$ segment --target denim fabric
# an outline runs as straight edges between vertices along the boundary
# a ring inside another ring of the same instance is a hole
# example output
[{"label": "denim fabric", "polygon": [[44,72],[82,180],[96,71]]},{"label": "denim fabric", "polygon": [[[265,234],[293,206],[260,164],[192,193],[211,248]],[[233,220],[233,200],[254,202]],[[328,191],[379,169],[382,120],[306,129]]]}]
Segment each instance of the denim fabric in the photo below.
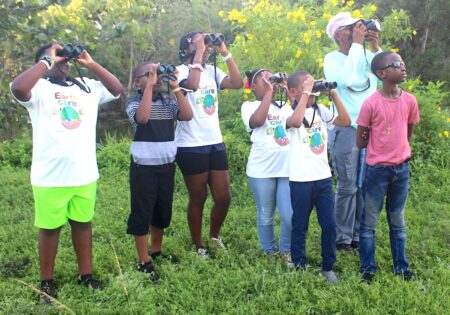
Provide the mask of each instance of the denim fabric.
[{"label": "denim fabric", "polygon": [[376,272],[375,253],[375,231],[379,216],[386,197],[386,203],[387,219],[389,227],[390,244],[393,262],[393,271],[396,273],[401,273],[408,270],[408,262],[405,249],[406,243],[406,227],[404,217],[404,213],[409,187],[409,167],[407,162],[397,165],[391,166],[383,165],[367,166],[365,185],[365,206],[363,210],[361,218],[360,239],[360,272]]},{"label": "denim fabric", "polygon": [[360,151],[356,145],[356,130],[351,127],[345,127],[335,126],[329,133],[329,140],[328,144],[332,160],[333,167],[337,182],[335,198],[336,226],[337,224],[336,244],[349,244],[353,241],[359,241],[359,234],[360,214],[364,205],[362,190],[357,186],[360,157]]},{"label": "denim fabric", "polygon": [[327,271],[332,270],[336,258],[335,253],[336,229],[333,192],[332,187],[332,177],[322,180],[307,182],[290,182],[291,199],[293,210],[292,223],[291,254],[292,262],[301,267],[306,266],[306,237],[308,229],[310,215],[314,206],[316,207],[318,221],[321,228],[321,242],[322,270]]},{"label": "denim fabric", "polygon": [[277,207],[280,215],[280,225],[279,248],[282,253],[289,253],[291,246],[291,230],[292,210],[290,198],[289,181],[287,177],[279,178],[258,178],[248,177],[249,182],[255,199],[257,210],[257,223],[258,233],[261,249],[267,254],[271,254],[278,251],[276,244],[274,229],[274,222]]}]

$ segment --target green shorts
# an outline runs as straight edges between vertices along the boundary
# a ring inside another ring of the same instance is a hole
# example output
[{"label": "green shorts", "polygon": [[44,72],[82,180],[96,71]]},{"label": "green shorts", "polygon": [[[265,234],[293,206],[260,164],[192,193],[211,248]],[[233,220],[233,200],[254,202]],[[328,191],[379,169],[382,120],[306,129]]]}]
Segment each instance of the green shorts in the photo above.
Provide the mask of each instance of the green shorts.
[{"label": "green shorts", "polygon": [[78,222],[90,222],[94,216],[97,185],[96,181],[89,184],[81,186],[59,187],[48,187],[32,186],[35,203],[35,226],[44,229],[55,229],[65,224],[69,219]]}]

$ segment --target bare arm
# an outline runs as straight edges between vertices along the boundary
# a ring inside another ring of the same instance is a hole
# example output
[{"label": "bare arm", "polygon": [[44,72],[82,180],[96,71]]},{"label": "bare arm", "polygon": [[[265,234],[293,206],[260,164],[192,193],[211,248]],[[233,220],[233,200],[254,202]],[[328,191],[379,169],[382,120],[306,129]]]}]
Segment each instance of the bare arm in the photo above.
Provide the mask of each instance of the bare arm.
[{"label": "bare arm", "polygon": [[[199,68],[191,68],[187,78],[184,82],[182,87],[195,91],[198,89],[200,80],[201,72],[202,70]],[[193,60],[193,64],[201,65],[203,60],[203,54],[205,53],[206,47],[204,43],[204,34],[200,34],[195,37],[193,42],[195,45],[195,50],[196,52]]]},{"label": "bare arm", "polygon": [[408,139],[408,143],[409,142],[412,136],[414,128],[414,124],[408,124],[407,135]]},{"label": "bare arm", "polygon": [[[31,96],[31,91],[41,77],[46,73],[48,69],[46,65],[42,62],[39,62],[34,65],[28,69],[17,76],[12,83],[11,88],[12,93],[18,100],[26,102],[30,100]],[[49,49],[45,51],[44,55],[49,55],[52,59],[54,64],[57,62],[64,60],[64,58],[56,56],[56,50],[63,48],[58,44],[53,44]]]},{"label": "bare arm", "polygon": [[351,120],[349,115],[337,92],[334,88],[333,90],[330,91],[330,95],[336,107],[338,114],[336,118],[333,123],[334,125],[343,126],[350,126],[351,124]]},{"label": "bare arm", "polygon": [[314,80],[311,76],[311,78],[306,79],[303,84],[303,92],[301,95],[300,100],[298,100],[298,104],[293,113],[286,121],[286,125],[288,128],[292,127],[296,128],[300,128],[303,123],[303,120],[306,109],[310,95],[307,93],[311,93],[314,82]]},{"label": "bare arm", "polygon": [[142,97],[141,101],[136,111],[136,115],[135,119],[138,124],[146,124],[150,118],[152,106],[153,88],[157,81],[157,77],[156,73],[158,64],[151,64],[151,70],[149,73],[149,78],[147,81]]},{"label": "bare arm", "polygon": [[[221,88],[224,89],[238,89],[242,88],[243,84],[243,81],[239,70],[236,64],[233,59],[234,58],[229,58],[226,62],[229,72],[229,76],[225,77],[221,83]],[[228,56],[230,54],[224,42],[222,42],[218,48],[217,48],[220,54],[224,57]]]},{"label": "bare arm", "polygon": [[265,122],[266,121],[271,102],[272,102],[273,88],[272,84],[267,80],[265,76],[261,77],[264,81],[265,85],[265,93],[262,100],[260,105],[259,106],[251,116],[249,122],[250,128],[254,129],[255,128],[262,126]]},{"label": "bare arm", "polygon": [[81,65],[85,67],[95,75],[103,84],[108,90],[112,95],[117,96],[122,92],[123,87],[119,80],[111,73],[102,66],[93,60],[92,58],[85,49],[75,60]]},{"label": "bare arm", "polygon": [[[193,115],[192,109],[190,105],[187,101],[183,92],[180,88],[178,82],[178,80],[171,80],[170,79],[169,84],[170,89],[175,90],[174,94],[177,100],[179,106],[178,119],[178,120],[187,121],[192,119]],[[178,78],[178,70],[171,74]]]},{"label": "bare arm", "polygon": [[358,124],[356,136],[356,141],[357,147],[361,149],[367,147],[369,141],[369,137],[370,129],[367,127],[359,126]]}]

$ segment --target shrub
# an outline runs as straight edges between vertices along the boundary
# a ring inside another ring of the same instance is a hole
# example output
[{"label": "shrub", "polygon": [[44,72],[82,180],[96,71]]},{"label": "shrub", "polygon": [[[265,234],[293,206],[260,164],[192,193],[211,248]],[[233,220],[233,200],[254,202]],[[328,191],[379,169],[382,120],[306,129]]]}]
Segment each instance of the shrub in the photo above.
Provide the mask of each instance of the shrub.
[{"label": "shrub", "polygon": [[11,140],[12,141],[6,140],[0,143],[0,165],[5,166],[28,168],[31,166],[32,156],[32,142],[30,138],[23,138],[25,139]]},{"label": "shrub", "polygon": [[97,157],[97,161],[99,169],[105,171],[111,172],[115,172],[121,170],[128,170],[130,161],[130,140],[127,138],[120,138],[116,135],[106,134],[104,139],[98,144]]}]

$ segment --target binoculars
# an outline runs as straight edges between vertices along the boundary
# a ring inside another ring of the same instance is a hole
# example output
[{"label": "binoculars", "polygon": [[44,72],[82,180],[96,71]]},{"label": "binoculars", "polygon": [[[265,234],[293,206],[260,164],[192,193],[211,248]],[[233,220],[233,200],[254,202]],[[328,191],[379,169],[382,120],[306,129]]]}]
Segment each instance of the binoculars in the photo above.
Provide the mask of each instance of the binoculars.
[{"label": "binoculars", "polygon": [[174,81],[178,80],[177,79],[173,74],[176,70],[176,67],[172,64],[168,64],[170,65],[159,65],[157,69],[157,74],[158,76],[162,74],[161,80],[164,82],[168,82],[169,80]]},{"label": "binoculars", "polygon": [[216,45],[216,46],[221,44],[225,40],[225,36],[221,34],[214,34],[210,33],[212,34],[205,34],[204,40],[204,44],[207,45],[212,43],[212,44]]},{"label": "binoculars", "polygon": [[272,83],[282,83],[286,81],[288,76],[287,75],[286,73],[277,73],[269,77],[268,81]]},{"label": "binoculars", "polygon": [[78,45],[69,44],[65,44],[62,49],[57,50],[56,55],[60,57],[64,57],[68,60],[72,59],[79,56],[82,52],[83,52],[84,48],[83,46],[76,44]]},{"label": "binoculars", "polygon": [[370,30],[376,32],[380,32],[381,30],[381,25],[379,21],[375,19],[362,19],[361,22],[366,26],[367,30]]},{"label": "binoculars", "polygon": [[322,81],[324,80],[320,81],[315,81],[313,85],[312,92],[316,92],[322,90],[329,90],[334,89],[337,87],[337,83],[335,82]]}]

